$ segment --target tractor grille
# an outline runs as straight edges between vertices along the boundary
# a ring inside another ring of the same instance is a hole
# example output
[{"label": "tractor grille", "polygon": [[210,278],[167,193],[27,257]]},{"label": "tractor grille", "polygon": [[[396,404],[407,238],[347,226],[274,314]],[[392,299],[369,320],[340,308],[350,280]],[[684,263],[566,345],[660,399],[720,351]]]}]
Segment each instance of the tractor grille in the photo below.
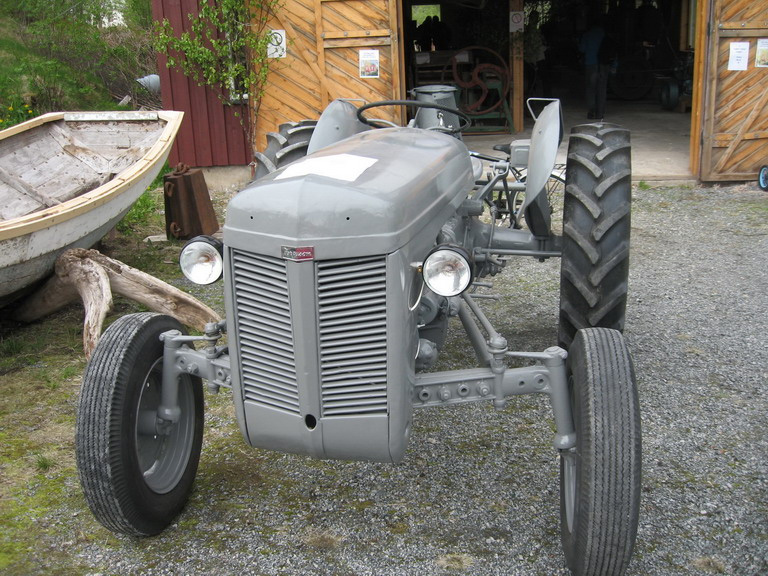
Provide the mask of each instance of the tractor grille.
[{"label": "tractor grille", "polygon": [[382,256],[315,262],[318,329],[317,336],[318,352],[295,350],[292,327],[288,272],[284,260],[233,250],[232,256],[237,325],[240,347],[243,392],[246,400],[295,414],[300,414],[299,389],[295,365],[298,353],[317,360],[320,377],[321,413],[323,417],[382,414],[387,414],[386,258]]},{"label": "tractor grille", "polygon": [[283,260],[233,251],[234,285],[237,314],[237,326],[240,344],[242,379],[245,399],[299,415],[299,397],[295,366],[294,345],[292,333],[289,297],[285,264]]},{"label": "tractor grille", "polygon": [[317,279],[320,361],[323,416],[334,416],[387,413],[386,375],[386,260],[382,257],[320,262],[317,266]]}]

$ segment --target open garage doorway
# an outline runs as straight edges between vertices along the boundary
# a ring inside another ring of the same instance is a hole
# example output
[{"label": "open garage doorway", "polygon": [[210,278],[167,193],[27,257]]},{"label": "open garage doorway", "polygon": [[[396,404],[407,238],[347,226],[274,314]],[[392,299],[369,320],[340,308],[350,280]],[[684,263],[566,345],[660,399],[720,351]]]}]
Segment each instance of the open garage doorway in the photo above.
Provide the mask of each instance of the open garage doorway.
[{"label": "open garage doorway", "polygon": [[[491,132],[516,133],[512,119],[514,86],[519,85],[522,100],[531,97],[553,97],[562,100],[567,125],[587,122],[583,54],[579,49],[580,39],[589,28],[592,14],[601,14],[607,37],[615,44],[616,56],[609,74],[605,120],[625,125],[636,132],[636,144],[676,150],[675,162],[686,164],[682,170],[676,166],[674,172],[687,172],[689,163],[687,152],[690,148],[691,104],[694,86],[693,51],[695,28],[695,0],[543,0],[517,3],[513,0],[404,0],[402,7],[404,35],[404,69],[406,90],[430,84],[450,84],[457,88],[456,96],[461,108],[473,116],[475,133]],[[523,73],[514,78],[515,57],[523,61],[518,64]],[[526,111],[523,131],[533,123]],[[522,31],[510,33],[522,17]],[[539,42],[545,47],[543,59],[537,55],[540,49]],[[514,44],[517,34],[522,46]]]},{"label": "open garage doorway", "polygon": [[511,126],[510,96],[513,83],[510,61],[509,0],[403,0],[403,15],[406,88],[409,92],[415,88],[438,84],[455,86],[457,100],[461,109],[472,115],[475,130],[509,130]]}]

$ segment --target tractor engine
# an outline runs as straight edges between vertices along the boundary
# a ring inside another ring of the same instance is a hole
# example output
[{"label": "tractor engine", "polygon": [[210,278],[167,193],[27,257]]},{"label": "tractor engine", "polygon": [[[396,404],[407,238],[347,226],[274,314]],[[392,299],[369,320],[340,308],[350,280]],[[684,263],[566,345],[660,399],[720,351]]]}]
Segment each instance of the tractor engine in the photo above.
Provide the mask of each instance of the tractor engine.
[{"label": "tractor engine", "polygon": [[454,216],[473,184],[472,164],[461,141],[435,131],[406,128],[388,128],[363,132],[320,150],[251,184],[230,201],[224,231],[225,289],[232,382],[237,418],[245,439],[253,446],[326,458],[396,462],[403,458],[411,425],[415,360],[419,351],[419,304],[425,290],[418,266],[433,246],[444,224]]}]

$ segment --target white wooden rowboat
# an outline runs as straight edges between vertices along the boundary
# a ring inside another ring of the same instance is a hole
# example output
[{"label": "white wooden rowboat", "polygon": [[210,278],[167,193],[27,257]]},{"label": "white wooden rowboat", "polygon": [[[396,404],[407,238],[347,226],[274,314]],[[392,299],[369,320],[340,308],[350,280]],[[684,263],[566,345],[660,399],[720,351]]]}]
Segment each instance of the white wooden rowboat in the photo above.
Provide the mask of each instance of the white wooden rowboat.
[{"label": "white wooden rowboat", "polygon": [[182,120],[183,113],[173,111],[129,112],[84,112],[47,114],[0,132],[0,306],[7,304],[24,290],[51,274],[57,257],[65,250],[76,247],[89,248],[103,238],[129,210],[162,169]]}]

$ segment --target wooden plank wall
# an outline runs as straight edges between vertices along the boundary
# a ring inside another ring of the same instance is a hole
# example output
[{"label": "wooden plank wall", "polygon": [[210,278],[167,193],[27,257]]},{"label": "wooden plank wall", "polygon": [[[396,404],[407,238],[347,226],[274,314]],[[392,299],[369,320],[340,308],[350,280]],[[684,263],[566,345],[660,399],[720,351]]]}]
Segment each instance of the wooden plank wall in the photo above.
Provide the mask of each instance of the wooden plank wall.
[{"label": "wooden plank wall", "polygon": [[[321,0],[322,10],[322,43],[324,54],[326,75],[340,97],[359,98],[368,102],[393,98],[393,86],[399,85],[399,58],[392,54],[391,46],[397,38],[393,31],[393,25],[390,21],[390,7],[396,0]],[[379,51],[380,57],[379,77],[374,78],[361,78],[359,71],[359,58],[358,51],[362,49],[374,49]]]},{"label": "wooden plank wall", "polygon": [[[707,55],[701,165],[701,179],[705,181],[732,180],[753,180],[760,166],[768,162],[768,67],[756,65],[757,42],[768,38],[768,2],[749,0],[711,0],[711,15]],[[728,70],[732,43],[750,43],[746,70]]]},{"label": "wooden plank wall", "polygon": [[[243,127],[240,118],[247,120],[249,114],[245,105],[224,106],[211,90],[200,86],[177,71],[168,69],[166,57],[158,56],[158,71],[161,81],[162,108],[183,111],[185,116],[169,158],[170,165],[174,166],[181,162],[193,167],[204,167],[238,165],[248,165],[252,159],[246,131]],[[175,30],[186,30],[189,24],[188,15],[198,13],[197,0],[152,0],[153,18],[158,21],[167,18]]]},{"label": "wooden plank wall", "polygon": [[[287,46],[287,57],[271,61],[266,92],[256,112],[256,148],[264,148],[266,132],[275,131],[281,123],[306,119],[317,119],[329,102],[336,98],[358,99],[366,102],[402,98],[399,34],[399,0],[291,0],[283,3],[271,23],[271,29],[286,30]],[[380,69],[378,78],[361,78],[358,66],[361,49],[379,49]],[[383,109],[377,111],[376,117],[399,121],[401,110],[393,111]]]},{"label": "wooden plank wall", "polygon": [[291,0],[283,3],[271,27],[286,31],[288,55],[284,58],[274,59],[270,62],[270,68],[266,92],[257,111],[256,127],[259,132],[275,131],[278,125],[283,122],[317,118],[327,102],[329,89],[324,77],[322,55],[317,48],[317,32],[315,24],[315,8],[316,0]]}]

